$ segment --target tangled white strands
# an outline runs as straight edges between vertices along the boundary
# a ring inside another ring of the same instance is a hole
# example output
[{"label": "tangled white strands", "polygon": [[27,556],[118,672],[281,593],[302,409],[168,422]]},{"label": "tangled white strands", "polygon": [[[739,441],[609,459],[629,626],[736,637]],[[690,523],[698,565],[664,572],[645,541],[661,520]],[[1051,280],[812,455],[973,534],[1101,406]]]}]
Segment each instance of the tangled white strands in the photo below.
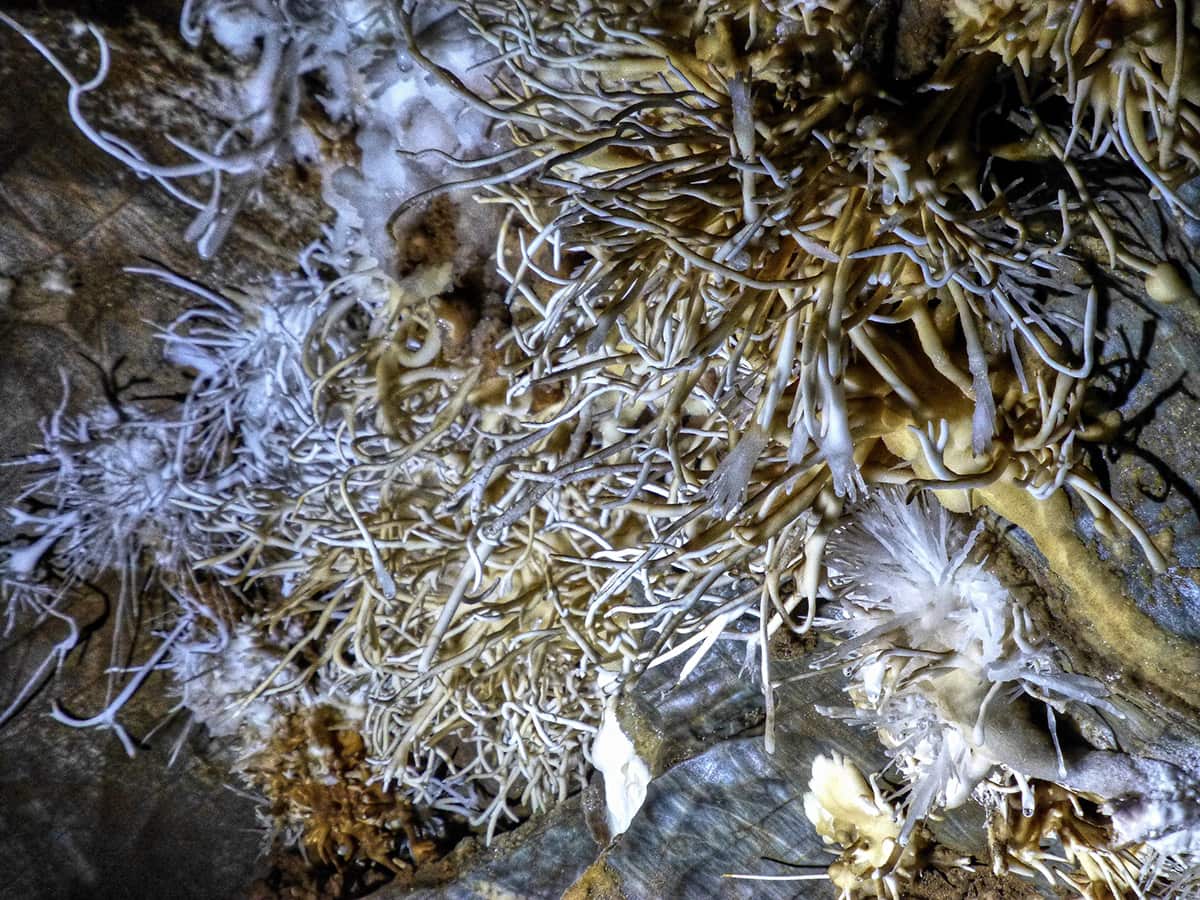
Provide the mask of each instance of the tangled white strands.
[{"label": "tangled white strands", "polygon": [[[418,80],[416,72],[389,53],[394,26],[389,4],[376,2],[276,3],[269,0],[187,0],[181,15],[181,35],[196,47],[208,31],[229,54],[254,66],[227,117],[233,122],[204,149],[168,134],[166,139],[183,161],[158,164],[127,140],[94,124],[85,109],[87,95],[100,89],[109,75],[111,56],[108,44],[98,27],[86,25],[98,56],[93,76],[82,82],[46,43],[9,15],[0,12],[0,23],[19,33],[58,73],[68,86],[67,105],[72,121],[93,144],[143,178],[151,179],[196,214],[185,235],[204,259],[215,255],[238,217],[273,169],[293,160],[328,169],[332,185],[324,189],[325,199],[344,216],[357,219],[358,237],[380,256],[387,252],[381,226],[400,197],[437,179],[439,167],[395,159],[396,150],[412,150],[409,140],[446,140],[449,122],[450,150],[473,152],[486,145],[482,129],[459,105]],[[307,78],[318,78],[328,91],[314,98],[333,124],[352,124],[365,132],[361,172],[339,169],[323,161],[318,138],[299,115]],[[433,34],[429,41],[450,42],[449,64],[463,68],[475,62],[454,45],[461,34]],[[445,5],[431,2],[418,22],[418,31],[434,30],[445,17]],[[404,135],[388,129],[410,128]]]},{"label": "tangled white strands", "polygon": [[[220,137],[211,150],[198,149],[170,136],[166,139],[188,159],[184,162],[163,165],[151,162],[128,141],[93,126],[81,107],[87,95],[100,87],[108,76],[110,61],[109,45],[95,26],[86,26],[96,45],[99,58],[94,76],[82,83],[43,42],[8,15],[0,14],[0,21],[23,36],[56,70],[68,85],[68,108],[73,122],[92,143],[142,177],[156,181],[176,199],[197,211],[186,237],[195,241],[202,256],[211,256],[221,244],[234,220],[265,170],[277,159],[286,143],[298,108],[297,78],[303,73],[303,44],[289,43],[289,53],[283,54],[275,36],[268,38],[257,75],[265,94],[254,99],[255,105]],[[200,178],[210,184],[207,198],[194,197],[179,182]]]},{"label": "tangled white strands", "polygon": [[[591,562],[612,572],[591,603],[588,624],[616,612],[651,638],[643,660],[653,665],[690,652],[687,674],[717,639],[744,641],[770,683],[765,639],[784,625],[802,632],[811,626],[824,541],[844,507],[871,482],[965,489],[1012,481],[1041,500],[1069,487],[1103,520],[1113,517],[1130,531],[1157,570],[1166,562],[1142,527],[1093,482],[1076,439],[1085,432],[1082,404],[1094,360],[1099,294],[1061,251],[1070,244],[1072,204],[1086,209],[1113,262],[1150,274],[1157,266],[1116,241],[1068,154],[1058,155],[1078,195],[1002,188],[961,129],[1003,61],[977,47],[978,31],[964,31],[929,82],[944,87],[912,129],[897,121],[856,64],[853,12],[819,5],[747,11],[722,4],[672,13],[641,2],[525,4],[517,1],[457,4],[503,64],[495,96],[479,97],[422,53],[407,19],[400,17],[409,52],[441,81],[511,129],[517,148],[488,159],[461,160],[465,178],[417,195],[402,210],[452,189],[488,191],[509,213],[496,247],[500,271],[508,282],[516,342],[526,358],[510,371],[510,395],[554,389],[563,418],[584,411],[605,424],[580,460],[555,475],[584,483],[605,508],[635,511],[648,538]],[[1038,244],[1021,220],[1054,209],[1062,216],[1061,232]],[[1069,41],[1041,87],[1052,92],[1083,51]],[[518,471],[535,459],[522,437],[497,464]],[[1087,296],[1079,318],[1055,309],[1080,292]],[[480,491],[494,469],[472,479]],[[1032,110],[1036,137],[1047,130]],[[732,35],[748,26],[744,47]]]},{"label": "tangled white strands", "polygon": [[[168,359],[197,373],[191,391],[174,414],[116,425],[107,439],[148,441],[131,459],[157,460],[122,490],[161,491],[167,526],[143,527],[138,499],[70,487],[81,462],[50,433],[44,460],[62,469],[30,484],[54,515],[20,520],[35,537],[11,554],[6,592],[44,615],[61,615],[33,573],[41,559],[70,585],[109,569],[133,573],[149,553],[172,587],[196,571],[214,580],[278,654],[253,688],[240,681],[234,714],[308,695],[365,698],[361,727],[375,773],[421,804],[461,814],[486,831],[558,801],[585,781],[589,746],[606,700],[600,673],[630,677],[679,657],[685,678],[718,640],[740,641],[760,668],[771,740],[770,636],[814,627],[827,545],[850,505],[861,521],[840,533],[834,569],[845,616],[828,624],[847,639],[835,659],[860,681],[854,714],[879,728],[911,786],[905,835],[929,811],[961,801],[999,761],[982,749],[991,709],[1020,697],[1045,711],[1051,774],[1065,769],[1053,717],[1069,701],[1105,708],[1099,686],[1058,668],[1021,607],[970,554],[971,542],[942,511],[885,496],[853,506],[881,485],[965,490],[1009,481],[1041,501],[1066,488],[1131,532],[1155,569],[1166,562],[1143,528],[1094,482],[1082,449],[1101,295],[1074,248],[1084,219],[1112,265],[1150,278],[1167,266],[1120,242],[1080,175],[1080,124],[1091,116],[1094,150],[1112,143],[1168,204],[1187,212],[1171,186],[1194,171],[1195,109],[1158,44],[1189,47],[1194,36],[1175,20],[1118,80],[1116,117],[1097,99],[1108,14],[1100,3],[1051,4],[1059,32],[1010,52],[992,45],[1034,6],[1000,3],[980,20],[967,16],[934,73],[919,122],[906,123],[860,65],[861,14],[852,3],[685,4],[675,11],[635,0],[316,5],[246,1],[187,4],[182,33],[194,44],[207,29],[231,52],[254,61],[239,121],[206,151],[174,143],[189,161],[160,167],[86,121],[80,102],[101,83],[109,62],[101,35],[98,75],[82,83],[33,35],[3,15],[68,81],[71,118],[101,148],[198,210],[189,234],[209,256],[270,166],[293,154],[311,157],[336,220],[299,257],[299,273],[247,292],[214,292],[163,270],[146,270],[201,299],[163,334]],[[445,260],[394,273],[391,243],[424,202],[467,188],[504,213],[493,260],[507,296],[453,337],[442,312],[462,273]],[[1068,188],[1027,188],[994,174],[995,157],[968,135],[996,78],[1015,85],[1024,139],[1050,149]],[[185,650],[211,657],[232,638],[192,584],[174,629],[133,683],[163,663],[194,678]],[[306,74],[321,76],[326,116],[356,128],[360,161],[338,166],[296,115]],[[116,557],[81,557],[71,536],[116,498],[133,504]],[[1042,91],[1076,104],[1069,135],[1038,118]],[[962,712],[949,723],[935,703],[942,684]],[[179,182],[200,178],[208,197],[185,195]],[[96,721],[114,727],[118,702]]]},{"label": "tangled white strands", "polygon": [[[596,587],[577,566],[555,564],[554,557],[587,558],[592,533],[562,518],[568,510],[583,520],[585,502],[545,490],[546,507],[531,506],[519,520],[478,537],[465,513],[455,516],[446,482],[461,473],[453,460],[471,434],[453,414],[423,418],[423,411],[462,402],[479,373],[437,369],[420,363],[397,376],[400,391],[388,397],[392,410],[407,392],[415,397],[416,416],[402,417],[403,435],[380,405],[374,371],[386,353],[408,360],[409,314],[399,310],[428,302],[406,290],[446,281],[434,273],[388,287],[364,275],[344,292],[326,290],[320,315],[313,286],[303,279],[284,280],[237,301],[156,269],[150,273],[200,295],[207,303],[184,315],[164,333],[169,358],[196,371],[193,387],[172,417],[121,422],[115,411],[101,436],[82,419],[72,442],[63,437],[60,416],[47,423],[47,450],[22,461],[47,465],[24,496],[57,500],[53,516],[17,513],[18,523],[40,534],[8,559],[10,606],[41,598],[36,565],[66,572],[57,601],[78,581],[147,570],[182,595],[180,622],[129,686],[163,664],[185,683],[241,647],[212,608],[202,628],[191,609],[214,601],[200,583],[174,584],[186,573],[210,573],[238,595],[264,584],[274,600],[264,621],[280,651],[270,669],[225,711],[238,721],[264,699],[292,708],[284,694],[339,691],[370,698],[369,714],[359,723],[379,761],[379,776],[395,779],[416,802],[469,816],[492,833],[502,816],[542,809],[584,783],[588,746],[600,717],[604,694],[589,670],[614,654],[582,636],[583,601]],[[131,693],[123,690],[100,719],[133,746],[114,718]],[[118,610],[132,609],[133,589],[122,594]],[[486,438],[469,457],[486,456]],[[54,604],[41,601],[38,611],[54,614]],[[453,621],[463,604],[472,614]],[[478,505],[491,522],[490,502]]]},{"label": "tangled white strands", "polygon": [[[185,486],[198,474],[190,459],[180,456],[180,426],[118,399],[111,407],[73,418],[65,414],[67,383],[64,375],[63,405],[44,423],[41,449],[16,461],[30,476],[10,513],[14,525],[37,536],[28,543],[7,548],[0,590],[11,630],[18,616],[58,619],[69,632],[31,676],[1,717],[0,722],[15,713],[50,674],[51,659],[58,668],[79,639],[79,626],[64,608],[73,594],[102,588],[110,574],[116,578],[107,704],[99,715],[80,720],[55,707],[55,717],[69,725],[112,728],[131,755],[135,744],[114,717],[197,615],[207,615],[189,599],[199,592],[191,568],[221,545],[173,504],[193,489]],[[176,598],[179,625],[165,636],[157,651],[121,685],[123,662],[145,613],[141,597],[156,588]]]},{"label": "tangled white strands", "polygon": [[[488,439],[475,429],[482,403],[472,395],[483,368],[437,365],[443,339],[429,301],[449,287],[448,271],[428,271],[396,284],[371,259],[370,210],[350,205],[324,240],[303,251],[304,274],[247,292],[215,292],[161,269],[137,269],[197,295],[203,305],[180,317],[163,335],[168,360],[195,371],[194,384],[177,412],[147,422],[166,469],[163,496],[123,507],[124,497],[66,491],[66,510],[53,521],[23,518],[18,522],[40,535],[13,555],[13,575],[25,574],[39,554],[70,549],[62,538],[76,523],[74,507],[96,514],[178,516],[204,543],[138,534],[137,548],[171,549],[179,558],[157,560],[162,571],[209,572],[234,592],[278,597],[263,621],[282,651],[259,683],[248,687],[228,714],[244,716],[262,700],[307,691],[310,684],[371,696],[371,717],[360,724],[378,763],[379,777],[397,781],[416,801],[469,816],[492,833],[501,819],[542,809],[583,784],[589,743],[604,699],[588,669],[614,653],[592,647],[610,628],[582,637],[580,602],[596,588],[584,572],[547,573],[553,555],[588,558],[596,535],[562,518],[568,509],[583,521],[586,502],[545,486],[519,511],[476,496],[467,508],[444,489],[488,454]],[[185,683],[238,649],[223,621],[198,629],[188,616],[147,663],[144,674],[166,664]],[[268,9],[217,4],[205,14],[223,21],[222,41],[259,34]],[[129,552],[120,559],[89,560],[89,572],[139,572],[144,564]],[[45,480],[30,484],[26,497],[65,493]],[[339,277],[323,283],[310,273],[331,266]],[[103,724],[114,726],[121,702],[107,708]],[[59,453],[56,459],[69,477],[76,463]]]},{"label": "tangled white strands", "polygon": [[[1194,790],[1188,777],[1171,764],[1060,742],[1060,719],[1076,721],[1082,710],[1123,719],[1098,681],[1065,671],[1033,624],[1024,601],[987,569],[973,546],[983,524],[968,532],[960,518],[924,498],[907,503],[899,493],[881,492],[853,511],[851,521],[832,536],[829,547],[830,584],[835,596],[828,619],[818,622],[842,638],[837,647],[813,661],[815,666],[842,665],[849,677],[850,707],[824,710],[876,729],[901,785],[896,796],[905,798],[899,841],[903,846],[927,817],[964,804],[973,796],[994,812],[1003,836],[995,866],[1069,886],[1087,897],[1097,885],[1108,885],[1117,896],[1170,897],[1168,872],[1183,873],[1194,859]],[[1098,812],[1084,811],[1079,796],[1112,800]],[[1056,838],[1067,850],[1059,859],[1046,848]]]},{"label": "tangled white strands", "polygon": [[838,530],[830,544],[830,582],[838,597],[838,614],[826,624],[845,639],[831,656],[848,667],[856,706],[842,714],[874,724],[911,791],[905,834],[934,809],[961,805],[997,762],[986,750],[985,734],[989,705],[1009,706],[1020,694],[1043,702],[1053,735],[1055,710],[1070,700],[1110,709],[1100,683],[1061,671],[1030,622],[1028,609],[981,562],[968,561],[982,523],[968,535],[961,522],[935,503],[920,499],[907,504],[896,492],[881,492],[855,512],[851,523]]}]

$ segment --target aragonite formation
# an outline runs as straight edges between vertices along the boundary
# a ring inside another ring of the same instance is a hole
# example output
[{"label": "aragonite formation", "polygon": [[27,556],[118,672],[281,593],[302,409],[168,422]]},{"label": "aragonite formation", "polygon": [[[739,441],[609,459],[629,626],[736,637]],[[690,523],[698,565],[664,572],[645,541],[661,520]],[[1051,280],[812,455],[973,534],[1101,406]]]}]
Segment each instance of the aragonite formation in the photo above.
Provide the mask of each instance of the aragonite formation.
[{"label": "aragonite formation", "polygon": [[[718,643],[737,646],[762,694],[768,751],[779,721],[770,647],[784,635],[822,635],[813,666],[845,669],[852,706],[837,712],[873,729],[891,756],[892,795],[834,760],[813,769],[853,783],[872,810],[831,876],[845,894],[897,894],[919,870],[926,818],[974,799],[991,809],[994,866],[1070,885],[1090,896],[1168,892],[1191,877],[1195,772],[1146,737],[1137,747],[1104,744],[1104,721],[1130,718],[1103,671],[1074,672],[1070,644],[1044,626],[1046,599],[1032,598],[977,540],[989,521],[1023,529],[1055,584],[1084,611],[1111,606],[1079,644],[1114,647],[1114,622],[1137,624],[1130,670],[1173,669],[1140,687],[1181,711],[1196,652],[1137,609],[1095,554],[1137,556],[1150,581],[1185,583],[1165,529],[1116,496],[1099,462],[1123,431],[1118,409],[1103,401],[1109,311],[1134,296],[1151,310],[1196,303],[1191,259],[1138,225],[1149,208],[1176,237],[1196,230],[1200,142],[1200,24],[1190,4],[1077,0],[887,4],[845,2],[574,0],[309,5],[202,1],[185,4],[181,33],[191,45],[212,38],[241,65],[233,123],[208,147],[141,148],[92,122],[86,107],[110,65],[102,32],[91,29],[87,75],[5,14],[66,82],[71,119],[100,148],[196,211],[187,238],[210,257],[263,182],[291,162],[309,169],[332,217],[288,270],[264,284],[217,290],[156,266],[138,266],[197,303],[162,330],[165,359],[192,378],[185,396],[165,410],[114,394],[108,409],[49,419],[14,517],[23,535],[4,556],[4,598],[14,613],[53,617],[75,586],[117,572],[123,611],[150,589],[172,598],[159,649],[113,683],[108,705],[95,714],[54,709],[65,725],[110,729],[133,751],[120,709],[153,670],[169,668],[197,719],[236,745],[239,769],[271,798],[274,824],[330,865],[361,858],[393,870],[431,852],[412,812],[462,821],[486,835],[563,801],[587,783],[596,733],[611,733],[614,700],[654,667],[676,664],[685,680]],[[73,629],[19,692],[19,707],[77,642]],[[819,796],[812,816],[830,844],[849,833]]]}]

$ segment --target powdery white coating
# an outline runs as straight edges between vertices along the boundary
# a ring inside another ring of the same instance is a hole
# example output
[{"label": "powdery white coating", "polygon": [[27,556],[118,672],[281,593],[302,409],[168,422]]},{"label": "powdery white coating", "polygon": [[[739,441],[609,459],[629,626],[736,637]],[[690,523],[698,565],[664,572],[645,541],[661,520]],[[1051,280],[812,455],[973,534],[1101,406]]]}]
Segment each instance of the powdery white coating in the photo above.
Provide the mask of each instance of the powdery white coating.
[{"label": "powdery white coating", "polygon": [[1154,778],[1153,774],[1143,780],[1144,795],[1107,805],[1112,817],[1115,844],[1122,845],[1145,843],[1160,854],[1175,856],[1192,856],[1200,853],[1200,789],[1195,785],[1179,784],[1170,773],[1167,778]]},{"label": "powdery white coating", "polygon": [[[294,710],[298,699],[295,694],[259,695],[244,703],[272,674],[283,658],[280,649],[265,644],[259,628],[248,623],[238,623],[226,641],[196,646],[182,646],[172,651],[169,662],[181,702],[214,737],[238,736],[243,745],[260,750],[271,737],[278,718]],[[294,663],[274,677],[273,682],[278,687],[297,676]]]},{"label": "powdery white coating", "polygon": [[206,10],[205,19],[211,35],[221,46],[233,55],[240,58],[250,58],[255,52],[256,43],[266,36],[273,23],[255,7],[260,4],[237,2],[222,2],[213,4]]},{"label": "powdery white coating", "polygon": [[294,633],[274,636],[260,624],[242,620],[231,629],[193,629],[193,634],[173,647],[167,662],[181,703],[213,737],[232,738],[239,761],[249,761],[269,750],[272,739],[283,732],[285,719],[302,710],[328,706],[337,710],[338,720],[344,727],[360,729],[365,716],[364,697],[327,683],[319,689],[281,690],[302,680],[299,665],[285,661],[284,647],[298,636]]},{"label": "powdery white coating", "polygon": [[71,296],[75,293],[68,269],[65,262],[61,259],[57,259],[43,271],[40,280],[40,286],[43,291]]},{"label": "powdery white coating", "polygon": [[[333,228],[343,234],[354,234],[363,242],[359,251],[386,265],[391,258],[395,240],[403,241],[408,220],[396,224],[396,229],[389,229],[390,219],[402,201],[461,175],[437,153],[468,160],[495,150],[491,120],[471,108],[464,99],[434,79],[426,70],[394,55],[379,53],[365,44],[340,56],[338,78],[343,91],[323,101],[333,114],[344,108],[358,126],[356,141],[362,156],[357,166],[328,167],[325,201],[340,214]],[[423,50],[465,83],[484,89],[486,46],[470,33],[457,15],[436,15],[437,4],[427,4],[424,20],[416,23]]]},{"label": "powdery white coating", "polygon": [[648,765],[638,754],[633,743],[621,728],[616,709],[617,699],[614,695],[607,703],[591,751],[593,766],[603,774],[605,789],[606,813],[610,835],[614,837],[625,832],[645,800],[651,774]]},{"label": "powdery white coating", "polygon": [[[256,766],[277,751],[273,741],[287,733],[291,717],[332,711],[340,727],[361,732],[366,714],[366,699],[362,689],[355,691],[339,685],[324,668],[316,679],[308,678],[302,690],[293,689],[302,679],[299,665],[285,660],[285,647],[299,636],[293,627],[290,634],[273,634],[257,622],[241,621],[230,629],[211,623],[203,628],[196,624],[171,649],[165,664],[170,673],[181,705],[190,712],[195,723],[203,725],[212,737],[226,739],[238,769]],[[330,749],[310,742],[303,750],[313,762],[328,768]]]}]

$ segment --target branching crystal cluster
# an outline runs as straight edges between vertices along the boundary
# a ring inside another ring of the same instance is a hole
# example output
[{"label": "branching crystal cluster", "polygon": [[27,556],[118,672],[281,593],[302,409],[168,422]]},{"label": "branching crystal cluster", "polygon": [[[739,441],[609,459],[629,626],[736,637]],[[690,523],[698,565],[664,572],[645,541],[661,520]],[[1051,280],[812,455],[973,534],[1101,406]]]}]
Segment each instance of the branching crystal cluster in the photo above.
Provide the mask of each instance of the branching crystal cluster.
[{"label": "branching crystal cluster", "polygon": [[830,631],[846,638],[832,655],[853,673],[850,691],[856,707],[843,713],[873,723],[912,793],[908,814],[909,830],[935,808],[960,805],[999,761],[988,754],[987,731],[995,718],[1012,719],[1014,702],[1021,696],[1043,704],[1052,736],[1055,713],[1069,700],[1107,708],[1101,684],[1064,673],[1056,666],[1031,625],[1028,612],[980,561],[968,562],[978,530],[968,535],[944,508],[917,501],[910,504],[887,492],[856,512],[853,522],[836,533],[829,550],[830,582],[839,595],[839,613],[827,624]]},{"label": "branching crystal cluster", "polygon": [[[826,711],[868,725],[877,731],[907,798],[897,842],[904,846],[930,815],[978,798],[996,817],[1002,850],[995,863],[1088,893],[1107,883],[1117,897],[1155,887],[1165,858],[1178,868],[1192,858],[1189,829],[1177,829],[1167,848],[1159,826],[1189,795],[1189,777],[1171,764],[1090,748],[1074,738],[1060,739],[1060,723],[1073,736],[1081,709],[1123,718],[1098,681],[1064,671],[1031,622],[1028,606],[990,573],[974,545],[982,525],[968,534],[963,523],[935,503],[906,502],[896,493],[880,492],[832,537],[828,550],[830,584],[838,598],[826,629],[842,639],[820,664],[842,664],[850,678],[847,690],[854,706]],[[1056,837],[1068,851],[1067,860],[1055,860],[1045,845]],[[1082,797],[1108,804],[1105,811],[1084,812]],[[1021,801],[1014,811],[1008,797]]]},{"label": "branching crystal cluster", "polygon": [[[8,16],[69,83],[71,117],[103,149],[197,210],[189,236],[209,256],[274,164],[294,159],[316,170],[333,219],[289,273],[249,290],[216,292],[164,271],[147,269],[200,301],[162,334],[167,360],[196,373],[185,401],[167,413],[118,402],[111,412],[51,419],[16,521],[31,537],[8,553],[3,586],[11,617],[28,607],[70,631],[13,706],[21,704],[77,639],[62,597],[109,571],[165,586],[179,605],[159,650],[97,717],[67,722],[112,727],[130,690],[161,665],[204,684],[193,657],[254,653],[270,667],[218,665],[232,716],[290,715],[289,694],[322,697],[362,739],[373,775],[421,806],[463,814],[490,834],[502,820],[545,808],[582,784],[608,685],[680,656],[688,675],[718,640],[741,641],[761,669],[771,740],[770,636],[813,627],[833,532],[839,663],[853,672],[855,713],[877,727],[911,790],[901,845],[926,812],[962,802],[996,766],[1085,790],[1122,781],[1120,765],[1091,757],[1070,780],[1054,717],[1071,703],[1107,708],[1097,684],[1062,671],[1005,588],[977,561],[945,512],[899,502],[886,485],[954,492],[1016,485],[1039,503],[1068,488],[1103,525],[1115,518],[1158,571],[1167,565],[1159,547],[1088,471],[1084,444],[1104,434],[1086,401],[1108,271],[1140,279],[1159,302],[1189,294],[1184,278],[1122,222],[1092,173],[1109,156],[1175,215],[1196,219],[1180,186],[1198,173],[1197,30],[1183,3],[1085,1],[946,3],[947,47],[910,83],[891,79],[866,48],[871,5],[846,2],[574,0],[453,0],[419,3],[200,0],[185,5],[183,35],[194,45],[207,33],[250,66],[237,121],[207,150],[174,143],[186,161],[163,165],[90,124],[81,104],[108,70],[104,39],[97,75],[83,82]],[[450,254],[415,254],[419,218],[452,193],[471,190],[480,205],[458,215]],[[1008,756],[995,712],[1018,702],[1044,717],[1046,740]],[[299,113],[310,86],[329,132]],[[211,724],[224,720],[186,687],[183,700]],[[330,147],[330,134],[353,138],[352,153]],[[122,610],[145,588],[126,581]]]}]

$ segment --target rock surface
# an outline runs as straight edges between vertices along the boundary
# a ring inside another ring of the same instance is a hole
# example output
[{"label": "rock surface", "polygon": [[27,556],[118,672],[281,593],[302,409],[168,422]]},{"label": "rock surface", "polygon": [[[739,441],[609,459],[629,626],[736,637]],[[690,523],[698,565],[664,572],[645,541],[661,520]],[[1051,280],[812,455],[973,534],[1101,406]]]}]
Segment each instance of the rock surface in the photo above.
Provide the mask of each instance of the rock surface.
[{"label": "rock surface", "polygon": [[[320,220],[318,204],[291,185],[266,197],[237,226],[223,255],[206,265],[181,238],[190,218],[177,202],[88,143],[66,116],[65,86],[46,62],[13,32],[0,28],[0,277],[0,461],[27,453],[38,439],[38,423],[63,401],[62,371],[70,382],[68,409],[81,410],[105,400],[105,371],[128,388],[125,399],[179,389],[179,376],[164,366],[152,326],[166,324],[189,304],[186,296],[121,270],[149,259],[207,283],[220,284],[266,273],[291,259],[266,236],[300,239],[295,222],[313,234]],[[264,839],[255,819],[256,801],[227,787],[227,772],[205,761],[203,740],[191,740],[173,767],[167,761],[182,722],[161,730],[132,761],[111,733],[68,729],[48,717],[49,700],[56,696],[73,714],[90,715],[105,705],[104,683],[114,619],[97,590],[67,610],[95,630],[55,679],[0,731],[0,896],[18,898],[203,898],[239,896],[255,875]],[[109,83],[84,104],[99,120],[145,147],[160,148],[164,131],[192,138],[219,127],[225,85],[221,72],[178,40],[176,3],[143,3],[148,19],[124,5],[105,22],[114,57]],[[6,707],[64,629],[54,622],[18,622],[0,637],[0,711]],[[72,36],[72,13],[14,13],[88,78],[97,58],[87,33]],[[121,715],[136,739],[161,724],[173,705],[154,676]],[[156,610],[146,604],[130,659],[146,658]],[[8,506],[21,481],[20,469],[1,466],[0,509]],[[188,101],[147,107],[147,101],[164,92]]]}]

